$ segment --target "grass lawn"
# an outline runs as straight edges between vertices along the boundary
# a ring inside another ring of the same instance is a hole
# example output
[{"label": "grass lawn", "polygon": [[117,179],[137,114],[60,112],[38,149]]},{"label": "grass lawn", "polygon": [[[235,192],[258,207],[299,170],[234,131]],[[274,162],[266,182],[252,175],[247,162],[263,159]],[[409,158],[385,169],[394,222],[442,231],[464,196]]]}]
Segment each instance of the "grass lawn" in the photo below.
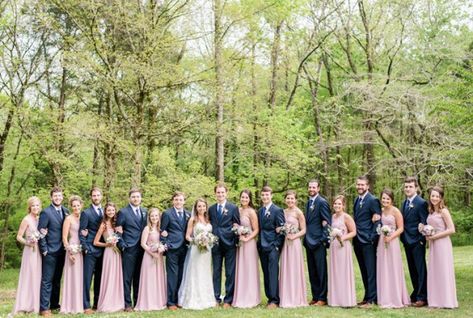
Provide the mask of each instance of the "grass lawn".
[{"label": "grass lawn", "polygon": [[[454,247],[457,290],[459,308],[454,310],[420,308],[390,309],[381,309],[377,307],[370,309],[361,309],[355,308],[351,309],[331,308],[327,307],[321,308],[308,307],[293,309],[284,309],[268,310],[262,305],[254,309],[233,309],[229,310],[219,309],[211,309],[202,311],[182,310],[171,312],[167,310],[156,312],[127,314],[123,313],[93,315],[97,317],[177,317],[181,318],[190,317],[223,317],[227,318],[246,317],[315,317],[319,318],[326,317],[334,318],[339,317],[421,317],[429,318],[436,317],[473,317],[473,246]],[[18,270],[11,269],[0,272],[0,317],[5,317],[12,309],[18,276]],[[358,301],[362,299],[362,283],[357,263],[355,264]],[[410,280],[406,277],[409,294],[411,290]],[[405,269],[407,275],[407,265]],[[64,315],[54,315],[59,317]],[[74,315],[78,317],[83,315]]]}]

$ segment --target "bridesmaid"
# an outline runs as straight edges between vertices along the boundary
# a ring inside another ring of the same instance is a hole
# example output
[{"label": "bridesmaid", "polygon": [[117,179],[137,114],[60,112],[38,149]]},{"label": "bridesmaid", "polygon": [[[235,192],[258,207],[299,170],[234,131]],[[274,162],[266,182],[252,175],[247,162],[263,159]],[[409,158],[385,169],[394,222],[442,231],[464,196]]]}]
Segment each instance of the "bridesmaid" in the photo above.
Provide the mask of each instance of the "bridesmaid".
[{"label": "bridesmaid", "polygon": [[25,313],[39,313],[40,295],[41,272],[42,268],[41,254],[38,245],[39,233],[37,230],[39,212],[41,211],[41,202],[38,197],[32,196],[27,200],[28,210],[29,213],[24,217],[20,225],[16,238],[19,243],[24,245],[20,272],[16,295],[16,299],[12,314]]},{"label": "bridesmaid", "polygon": [[234,298],[231,306],[242,308],[249,308],[257,306],[261,302],[259,269],[258,264],[258,253],[255,239],[259,233],[258,218],[252,202],[252,193],[246,189],[240,193],[240,202],[241,206],[239,210],[240,214],[241,225],[250,228],[250,234],[244,235],[240,235],[240,245],[237,250]]},{"label": "bridesmaid", "polygon": [[66,256],[64,269],[63,284],[60,308],[60,312],[64,314],[82,313],[84,311],[83,306],[83,260],[80,245],[79,235],[80,215],[83,203],[79,196],[74,195],[69,198],[69,206],[73,212],[64,220],[62,235],[62,239],[66,252]]},{"label": "bridesmaid", "polygon": [[285,308],[308,306],[307,297],[303,255],[302,250],[302,244],[300,238],[306,234],[306,224],[304,214],[297,206],[297,197],[295,191],[290,190],[286,192],[285,199],[287,207],[284,212],[286,223],[295,226],[299,231],[294,234],[287,233],[284,245],[281,252],[281,265],[279,281],[280,301],[280,307]]},{"label": "bridesmaid", "polygon": [[[117,312],[125,309],[123,283],[123,276],[121,255],[116,244],[118,240],[114,238],[116,234],[114,229],[116,225],[117,216],[116,205],[109,201],[105,206],[105,212],[103,220],[97,233],[94,240],[94,245],[100,247],[105,247],[103,259],[103,266],[99,298],[97,309],[100,312]],[[102,237],[106,243],[100,241]]]},{"label": "bridesmaid", "polygon": [[134,310],[141,311],[160,310],[166,308],[167,298],[167,286],[163,260],[164,246],[159,247],[160,237],[160,211],[156,208],[151,208],[148,214],[147,226],[144,228],[141,239],[141,245],[145,252],[142,263],[141,268],[139,291],[137,302]]},{"label": "bridesmaid", "polygon": [[430,250],[428,259],[427,278],[427,298],[429,307],[446,308],[457,308],[458,304],[457,299],[452,246],[450,235],[456,232],[450,213],[445,204],[444,199],[444,192],[441,187],[435,186],[430,190],[429,211],[429,215],[427,219],[427,224],[432,226],[435,230],[434,235],[426,236],[430,246]]},{"label": "bridesmaid", "polygon": [[[330,252],[330,261],[328,297],[328,302],[329,306],[351,307],[356,306],[356,295],[352,256],[352,245],[350,240],[356,236],[356,227],[353,218],[345,212],[346,204],[345,196],[339,195],[335,197],[333,205],[334,213],[332,216],[332,229],[338,229],[342,231],[342,236],[337,239],[331,239]],[[343,244],[343,247],[340,243],[340,240]]]},{"label": "bridesmaid", "polygon": [[393,206],[394,198],[394,193],[389,189],[384,189],[381,194],[381,202],[383,207],[382,211],[381,222],[383,226],[389,226],[391,229],[391,234],[387,236],[381,234],[378,242],[377,251],[377,301],[379,306],[385,308],[400,308],[409,305],[410,301],[406,286],[400,247],[399,238],[404,229],[403,217],[401,213],[397,208]]}]

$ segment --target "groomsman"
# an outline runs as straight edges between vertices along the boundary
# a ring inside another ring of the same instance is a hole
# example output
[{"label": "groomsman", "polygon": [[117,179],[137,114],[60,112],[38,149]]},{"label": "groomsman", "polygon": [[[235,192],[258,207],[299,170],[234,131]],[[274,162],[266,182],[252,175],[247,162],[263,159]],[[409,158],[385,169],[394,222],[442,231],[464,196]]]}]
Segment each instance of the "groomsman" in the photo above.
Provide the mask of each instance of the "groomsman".
[{"label": "groomsman", "polygon": [[62,189],[55,187],[50,191],[50,195],[52,203],[40,213],[38,225],[38,231],[45,236],[39,240],[39,248],[42,255],[42,271],[40,297],[40,314],[43,316],[51,316],[51,310],[60,309],[59,301],[61,280],[65,258],[65,253],[62,238],[62,230],[64,220],[68,214],[68,210],[62,205],[63,197]]},{"label": "groomsman", "polygon": [[304,245],[306,248],[308,272],[311,286],[312,298],[310,305],[323,306],[327,304],[327,283],[328,279],[326,253],[327,242],[328,238],[324,227],[331,224],[331,217],[329,204],[325,198],[319,194],[320,188],[318,180],[311,180],[308,184],[308,191],[309,199],[306,205],[305,213],[306,225],[306,234],[304,240]]},{"label": "groomsman", "polygon": [[166,260],[167,290],[167,305],[170,310],[176,310],[178,302],[178,291],[182,280],[184,265],[187,249],[185,236],[186,234],[188,221],[190,217],[190,213],[184,209],[185,197],[183,192],[175,192],[172,197],[173,207],[168,209],[163,213],[161,221],[161,239],[162,243],[167,245]]},{"label": "groomsman", "polygon": [[236,250],[236,245],[238,241],[237,236],[232,231],[233,224],[240,224],[239,210],[237,206],[227,200],[228,190],[224,183],[220,183],[215,186],[214,190],[216,197],[217,203],[213,205],[209,208],[209,216],[214,234],[218,237],[219,241],[212,249],[213,277],[214,294],[218,305],[221,301],[221,288],[222,266],[223,261],[225,258],[225,289],[224,308],[230,308],[233,300],[235,280]]},{"label": "groomsman", "polygon": [[407,177],[404,182],[404,191],[406,198],[402,205],[402,212],[404,223],[404,231],[401,235],[401,240],[405,248],[406,257],[411,280],[413,287],[413,291],[410,296],[412,305],[416,307],[422,307],[427,305],[427,274],[425,256],[426,251],[425,246],[425,237],[419,233],[418,228],[419,223],[426,224],[428,213],[428,203],[417,194],[418,185],[416,177]]},{"label": "groomsman", "polygon": [[[97,232],[103,220],[103,211],[101,203],[102,199],[102,193],[101,189],[97,187],[93,187],[90,192],[91,199],[92,203],[88,208],[81,213],[80,222],[80,233],[79,237],[84,254],[83,280],[84,288],[83,305],[85,314],[92,314],[93,310],[90,308],[96,309],[100,292],[100,288],[102,268],[103,256],[104,249],[101,247],[94,246],[93,242]],[[92,277],[94,277],[94,298],[93,307],[91,306],[90,297],[90,289],[92,281]]]},{"label": "groomsman", "polygon": [[122,262],[124,291],[125,311],[131,313],[132,309],[131,289],[133,285],[133,305],[136,305],[138,294],[141,265],[144,251],[141,245],[141,234],[147,223],[147,210],[140,206],[142,201],[141,191],[133,187],[129,192],[129,204],[119,211],[117,219],[117,227],[121,227],[122,237],[118,242],[118,246],[122,252]]},{"label": "groomsman", "polygon": [[[354,249],[359,265],[365,292],[363,301],[358,304],[366,308],[377,302],[376,267],[376,250],[379,237],[376,231],[376,227],[380,223],[379,219],[381,214],[381,206],[378,198],[377,198],[369,192],[369,179],[365,176],[357,177],[356,187],[359,196],[355,199],[354,206],[354,218],[357,233],[353,240]],[[373,217],[376,213],[378,215]],[[372,221],[375,219],[379,221]]]},{"label": "groomsman", "polygon": [[262,206],[258,212],[258,218],[260,230],[257,245],[262,268],[264,277],[264,285],[265,293],[268,299],[268,308],[272,309],[278,307],[280,301],[279,294],[279,261],[280,251],[284,242],[284,236],[279,233],[279,228],[285,224],[284,210],[272,203],[272,189],[268,186],[264,186],[261,191],[261,196]]}]

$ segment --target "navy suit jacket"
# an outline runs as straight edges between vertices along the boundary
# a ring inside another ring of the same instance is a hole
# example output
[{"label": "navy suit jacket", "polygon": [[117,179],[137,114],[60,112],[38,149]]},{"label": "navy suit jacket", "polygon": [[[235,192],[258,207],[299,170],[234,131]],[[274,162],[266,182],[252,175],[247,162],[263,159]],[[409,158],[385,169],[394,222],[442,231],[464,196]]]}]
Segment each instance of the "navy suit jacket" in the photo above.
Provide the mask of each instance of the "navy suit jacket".
[{"label": "navy suit jacket", "polygon": [[258,249],[263,251],[268,252],[275,248],[280,249],[284,243],[285,236],[276,232],[276,228],[280,227],[285,224],[284,210],[272,203],[269,210],[269,214],[263,212],[263,207],[258,210],[258,217],[260,232],[259,230]]},{"label": "navy suit jacket", "polygon": [[236,235],[232,232],[232,228],[234,223],[240,224],[240,219],[239,210],[237,206],[227,201],[223,207],[223,211],[221,216],[218,215],[217,204],[212,205],[209,209],[209,216],[212,227],[212,232],[218,237],[219,241],[219,246],[228,247],[226,248],[236,247],[238,240]]},{"label": "navy suit jacket", "polygon": [[169,250],[179,249],[180,248],[187,243],[185,237],[187,229],[188,221],[190,217],[190,212],[184,209],[184,218],[180,219],[174,207],[168,209],[162,214],[161,221],[161,232],[165,231],[169,234],[165,237],[161,235],[161,243],[166,244]]},{"label": "navy suit jacket", "polygon": [[428,203],[422,198],[418,195],[416,195],[411,204],[411,207],[406,206],[407,199],[403,201],[401,209],[404,221],[404,231],[401,235],[401,240],[404,244],[409,245],[421,242],[425,243],[425,237],[418,231],[418,227],[419,223],[427,224],[428,208]]},{"label": "navy suit jacket", "polygon": [[361,203],[359,197],[355,198],[354,209],[354,219],[356,226],[357,235],[356,236],[360,243],[365,244],[376,244],[377,240],[379,237],[376,231],[376,229],[380,221],[372,222],[372,216],[375,214],[381,215],[381,205],[379,199],[377,198],[368,191]]},{"label": "navy suit jacket", "polygon": [[[80,218],[80,223],[79,236],[82,247],[85,253],[99,257],[103,254],[104,248],[100,247],[94,246],[93,242],[95,238],[97,232],[102,222],[103,218],[99,216],[92,205],[82,212]],[[88,234],[84,237],[81,233],[82,230],[87,230]]]},{"label": "navy suit jacket", "polygon": [[306,204],[305,216],[306,222],[306,233],[304,239],[304,244],[306,248],[313,249],[317,247],[320,244],[326,243],[328,241],[328,237],[327,232],[322,224],[323,221],[326,221],[330,226],[331,222],[331,217],[330,208],[328,203],[326,199],[319,194],[311,206],[309,206],[310,200]]},{"label": "navy suit jacket", "polygon": [[135,213],[130,204],[120,210],[118,214],[117,221],[117,226],[122,226],[123,232],[119,241],[118,244],[121,250],[129,247],[133,247],[140,244],[142,232],[147,223],[147,210],[141,206],[140,209],[141,214],[139,218],[135,216]]},{"label": "navy suit jacket", "polygon": [[45,228],[47,231],[47,235],[43,238],[39,240],[39,249],[43,255],[46,251],[49,255],[64,251],[64,248],[62,240],[62,230],[64,221],[68,214],[68,211],[65,207],[61,206],[62,219],[58,214],[55,207],[51,204],[51,205],[45,208],[40,214],[38,225],[38,232]]}]

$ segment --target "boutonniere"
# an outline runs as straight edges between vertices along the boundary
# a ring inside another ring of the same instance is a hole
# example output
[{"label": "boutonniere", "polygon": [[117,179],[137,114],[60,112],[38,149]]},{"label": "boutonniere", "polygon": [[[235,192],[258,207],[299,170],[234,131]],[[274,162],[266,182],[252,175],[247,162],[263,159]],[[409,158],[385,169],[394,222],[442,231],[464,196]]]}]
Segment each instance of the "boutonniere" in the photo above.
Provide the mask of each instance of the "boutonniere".
[{"label": "boutonniere", "polygon": [[315,209],[315,205],[314,204],[309,207],[310,212],[311,212]]},{"label": "boutonniere", "polygon": [[271,211],[267,210],[264,215],[265,215],[265,217],[269,218],[271,213],[269,212]]},{"label": "boutonniere", "polygon": [[146,216],[145,212],[141,212],[142,218],[146,218]]},{"label": "boutonniere", "polygon": [[409,209],[415,208],[414,207],[413,203],[410,203],[409,205]]},{"label": "boutonniere", "polygon": [[359,204],[359,207],[362,208],[363,206],[363,200],[361,200]]},{"label": "boutonniere", "polygon": [[228,212],[228,209],[224,208],[222,214],[225,216],[227,216]]}]

